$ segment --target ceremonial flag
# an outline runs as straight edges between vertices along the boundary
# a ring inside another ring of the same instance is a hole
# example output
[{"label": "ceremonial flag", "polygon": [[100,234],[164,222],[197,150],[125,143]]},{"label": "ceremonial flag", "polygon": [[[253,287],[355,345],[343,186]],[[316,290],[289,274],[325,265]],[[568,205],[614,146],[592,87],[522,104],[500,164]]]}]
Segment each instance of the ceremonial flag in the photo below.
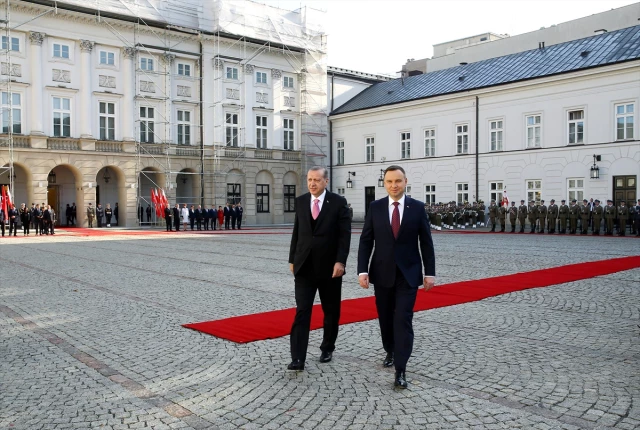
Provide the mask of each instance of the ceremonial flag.
[{"label": "ceremonial flag", "polygon": [[508,207],[509,201],[507,194],[507,192],[506,187],[503,191],[502,204],[504,207]]},{"label": "ceremonial flag", "polygon": [[4,210],[5,217],[9,218],[7,213],[8,209],[7,202],[7,198],[5,190],[5,186],[2,186],[1,195],[1,205],[3,212]]}]

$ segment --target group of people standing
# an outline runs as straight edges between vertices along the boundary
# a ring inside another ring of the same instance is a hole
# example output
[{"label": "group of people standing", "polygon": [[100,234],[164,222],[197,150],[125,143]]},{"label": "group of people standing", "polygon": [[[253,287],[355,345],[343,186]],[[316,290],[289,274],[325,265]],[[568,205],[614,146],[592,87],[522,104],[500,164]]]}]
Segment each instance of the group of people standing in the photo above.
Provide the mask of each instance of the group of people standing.
[{"label": "group of people standing", "polygon": [[22,225],[23,236],[29,236],[33,227],[35,235],[55,235],[55,224],[56,216],[55,212],[50,206],[43,203],[39,205],[32,203],[32,207],[28,208],[23,202],[18,210],[13,203],[5,212],[4,208],[0,207],[0,228],[2,236],[5,237],[5,224],[9,223],[9,230],[8,235],[17,236],[18,225]]},{"label": "group of people standing", "polygon": [[568,234],[576,234],[587,235],[590,227],[592,235],[600,235],[601,230],[606,235],[613,235],[617,231],[618,236],[624,236],[629,229],[633,235],[640,236],[640,198],[635,206],[626,207],[626,201],[620,201],[618,207],[614,206],[612,200],[607,200],[606,206],[602,206],[598,199],[589,201],[585,198],[580,206],[575,198],[568,206],[563,198],[558,206],[552,198],[548,207],[543,199],[538,206],[534,201],[530,201],[528,207],[523,199],[517,208],[516,203],[511,201],[511,207],[497,206],[494,200],[489,207],[489,216],[492,233],[499,222],[501,228],[500,232],[505,232],[507,217],[511,227],[511,232],[515,234],[517,224],[519,224],[519,232],[524,234],[527,220],[529,223],[530,233],[544,234],[545,230],[550,234]]},{"label": "group of people standing", "polygon": [[100,203],[97,204],[97,207],[93,208],[92,203],[88,203],[87,212],[88,227],[93,228],[94,220],[97,220],[97,228],[107,227],[111,227],[112,219],[115,218],[115,225],[118,226],[119,212],[119,207],[117,201],[113,210],[108,202],[104,209]]},{"label": "group of people standing", "polygon": [[242,221],[244,209],[240,203],[234,204],[228,203],[223,207],[218,205],[218,209],[213,205],[208,209],[205,207],[192,205],[188,208],[186,203],[181,207],[177,202],[173,208],[167,207],[164,210],[164,215],[167,231],[180,231],[180,225],[183,225],[183,231],[187,231],[187,225],[189,225],[191,231],[212,230],[222,230],[224,224],[224,229],[240,230],[242,226]]}]

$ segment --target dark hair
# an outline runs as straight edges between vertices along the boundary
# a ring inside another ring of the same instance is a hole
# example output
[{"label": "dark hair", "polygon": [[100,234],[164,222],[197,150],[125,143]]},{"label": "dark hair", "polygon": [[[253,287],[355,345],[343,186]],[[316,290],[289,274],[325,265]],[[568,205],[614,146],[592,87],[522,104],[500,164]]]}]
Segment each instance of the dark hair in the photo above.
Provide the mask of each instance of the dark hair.
[{"label": "dark hair", "polygon": [[384,175],[382,176],[386,176],[386,173],[390,171],[396,171],[398,170],[402,172],[405,177],[406,177],[406,173],[404,169],[400,166],[396,165],[391,165],[384,170]]}]

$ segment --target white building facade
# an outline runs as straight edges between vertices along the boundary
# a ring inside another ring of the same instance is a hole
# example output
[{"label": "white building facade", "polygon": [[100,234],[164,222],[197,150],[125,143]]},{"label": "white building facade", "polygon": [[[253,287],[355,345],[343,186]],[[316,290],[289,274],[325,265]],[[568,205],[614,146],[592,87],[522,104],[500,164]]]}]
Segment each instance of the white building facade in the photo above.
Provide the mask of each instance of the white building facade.
[{"label": "white building facade", "polygon": [[[571,70],[486,86],[472,84],[501,71],[507,58],[477,65],[479,72],[470,71],[467,66],[375,85],[331,114],[333,159],[343,161],[333,165],[334,186],[354,206],[354,219],[363,219],[370,201],[386,195],[385,189],[378,186],[381,170],[392,164],[400,165],[407,171],[410,196],[429,203],[487,201],[500,198],[505,188],[511,201],[548,200],[597,198],[604,202],[610,198],[619,201],[639,198],[638,178],[640,174],[639,106],[640,98],[640,54],[637,48],[640,25],[629,32],[635,39],[618,42],[630,48],[623,60]],[[591,55],[579,43],[565,47],[572,50],[566,61],[566,69],[577,59]],[[546,52],[531,53],[533,60],[519,59],[514,62],[529,71]],[[416,98],[412,95],[422,87],[435,87],[428,96]],[[404,91],[408,94],[391,101],[384,99]],[[600,178],[590,178],[594,161]],[[466,82],[471,82],[464,90],[449,90]],[[352,189],[345,186],[350,178]]]}]

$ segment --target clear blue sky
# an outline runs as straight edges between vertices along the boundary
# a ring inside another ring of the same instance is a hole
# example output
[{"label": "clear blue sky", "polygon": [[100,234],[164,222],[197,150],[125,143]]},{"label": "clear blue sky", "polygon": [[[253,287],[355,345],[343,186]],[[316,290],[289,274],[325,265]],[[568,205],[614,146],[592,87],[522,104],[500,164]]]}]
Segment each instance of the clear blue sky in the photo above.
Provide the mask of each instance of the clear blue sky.
[{"label": "clear blue sky", "polygon": [[635,0],[325,0],[257,0],[260,2],[287,9],[298,9],[301,5],[326,10],[325,29],[329,43],[329,65],[371,73],[395,74],[409,58],[423,58],[433,56],[432,45],[443,42],[490,31],[497,33],[519,34],[638,2]]}]

